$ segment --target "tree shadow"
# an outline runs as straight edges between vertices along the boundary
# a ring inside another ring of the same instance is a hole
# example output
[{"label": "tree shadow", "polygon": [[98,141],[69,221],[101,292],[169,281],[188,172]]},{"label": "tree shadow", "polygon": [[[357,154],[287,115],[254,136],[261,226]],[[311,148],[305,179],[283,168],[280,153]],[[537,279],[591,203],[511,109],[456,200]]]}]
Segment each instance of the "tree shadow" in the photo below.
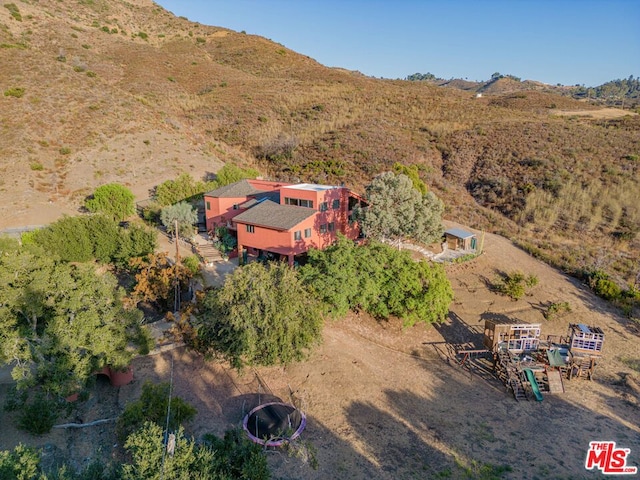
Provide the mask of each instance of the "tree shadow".
[{"label": "tree shadow", "polygon": [[[501,465],[509,464],[512,470],[505,478],[583,478],[587,472],[584,468],[589,442],[601,440],[616,441],[620,447],[632,449],[628,466],[638,465],[640,461],[640,428],[638,424],[637,407],[627,404],[615,387],[595,381],[577,380],[570,381],[568,393],[555,395],[545,394],[542,402],[516,402],[497,379],[492,382],[473,382],[459,367],[433,369],[428,362],[421,362],[426,374],[442,382],[435,395],[423,396],[407,390],[384,390],[385,397],[400,431],[407,425],[421,436],[423,444],[449,454],[436,456],[434,460],[452,461],[453,478],[465,478],[469,468],[478,474],[467,478],[485,478],[480,475],[483,466],[498,473]],[[600,404],[607,405],[603,410]],[[498,475],[490,478],[503,478]]]}]

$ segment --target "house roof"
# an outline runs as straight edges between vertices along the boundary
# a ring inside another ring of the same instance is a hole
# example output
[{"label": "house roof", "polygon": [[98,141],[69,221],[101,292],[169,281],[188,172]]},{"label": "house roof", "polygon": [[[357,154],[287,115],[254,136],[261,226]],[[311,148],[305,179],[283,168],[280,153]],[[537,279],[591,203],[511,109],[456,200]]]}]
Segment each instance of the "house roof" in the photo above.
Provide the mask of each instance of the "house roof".
[{"label": "house roof", "polygon": [[453,236],[462,239],[470,238],[475,236],[475,234],[464,230],[459,228],[453,228],[446,230],[444,233],[447,235]]},{"label": "house roof", "polygon": [[264,192],[253,195],[250,199],[240,205],[240,208],[245,209],[251,208],[259,203],[264,202],[262,201],[270,200],[276,203],[280,203],[280,191],[273,191],[271,192]]},{"label": "house roof", "polygon": [[300,190],[319,191],[324,191],[333,189],[341,187],[325,185],[315,184],[303,183],[299,183],[301,184],[288,185],[287,188]]},{"label": "house roof", "polygon": [[265,190],[256,189],[248,180],[244,179],[234,183],[227,185],[206,193],[205,195],[218,198],[240,198],[265,192]]},{"label": "house roof", "polygon": [[249,224],[280,230],[288,230],[294,227],[304,220],[313,216],[317,212],[311,208],[288,205],[281,205],[269,200],[265,200],[246,211],[238,215],[233,219],[236,223]]}]

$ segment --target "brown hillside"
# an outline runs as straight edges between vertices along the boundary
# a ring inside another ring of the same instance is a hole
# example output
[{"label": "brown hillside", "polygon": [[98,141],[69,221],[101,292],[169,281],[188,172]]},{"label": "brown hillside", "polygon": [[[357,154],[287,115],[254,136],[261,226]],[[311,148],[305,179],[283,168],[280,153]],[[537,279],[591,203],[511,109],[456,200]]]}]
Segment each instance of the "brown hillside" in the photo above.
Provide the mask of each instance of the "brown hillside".
[{"label": "brown hillside", "polygon": [[640,229],[638,158],[640,154],[640,120],[635,116],[607,119],[555,115],[560,110],[585,111],[585,104],[542,90],[541,84],[500,78],[479,99],[473,92],[439,87],[428,82],[379,80],[341,69],[330,68],[264,38],[193,23],[170,14],[150,1],[90,0],[76,2],[43,0],[36,3],[17,2],[20,19],[0,6],[0,110],[3,114],[0,141],[0,227],[45,223],[65,212],[75,212],[84,196],[99,184],[116,181],[129,185],[141,199],[156,184],[185,170],[197,176],[216,170],[223,161],[255,165],[269,177],[333,183],[345,182],[360,189],[376,174],[397,162],[420,165],[424,180],[448,203],[447,215],[472,226],[499,231],[544,250],[555,261],[569,268],[584,268],[598,263],[628,281],[637,269],[637,234]]}]

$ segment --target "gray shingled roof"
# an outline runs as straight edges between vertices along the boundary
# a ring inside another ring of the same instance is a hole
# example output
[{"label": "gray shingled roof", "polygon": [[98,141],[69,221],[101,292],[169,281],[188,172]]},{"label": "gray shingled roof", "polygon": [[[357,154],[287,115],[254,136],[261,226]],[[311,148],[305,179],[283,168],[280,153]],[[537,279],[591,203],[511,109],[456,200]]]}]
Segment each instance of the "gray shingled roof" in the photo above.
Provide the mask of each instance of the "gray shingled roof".
[{"label": "gray shingled roof", "polygon": [[247,209],[252,207],[259,203],[260,203],[266,199],[270,200],[276,203],[280,203],[280,195],[279,191],[273,191],[261,193],[254,195],[248,200],[240,205],[240,208]]},{"label": "gray shingled roof", "polygon": [[245,179],[219,188],[206,193],[205,195],[218,198],[238,198],[265,192],[255,188]]},{"label": "gray shingled roof", "polygon": [[249,224],[281,230],[288,230],[294,227],[304,220],[314,215],[316,211],[311,208],[288,205],[281,205],[269,200],[265,200],[259,204],[240,214],[234,217],[232,220],[238,223]]}]

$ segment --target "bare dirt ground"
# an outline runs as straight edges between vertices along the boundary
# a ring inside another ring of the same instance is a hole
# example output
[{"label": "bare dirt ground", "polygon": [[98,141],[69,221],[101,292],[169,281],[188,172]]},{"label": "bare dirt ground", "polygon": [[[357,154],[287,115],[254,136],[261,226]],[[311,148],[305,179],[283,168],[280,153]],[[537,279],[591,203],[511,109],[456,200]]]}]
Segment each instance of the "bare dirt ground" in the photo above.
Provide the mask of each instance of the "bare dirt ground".
[{"label": "bare dirt ground", "polygon": [[63,214],[76,215],[85,198],[101,185],[113,182],[121,183],[131,189],[138,201],[149,198],[151,189],[166,180],[175,178],[180,174],[186,172],[198,179],[218,171],[222,164],[218,156],[212,154],[205,148],[187,141],[181,136],[166,130],[151,130],[140,133],[118,133],[109,138],[103,137],[97,138],[94,146],[55,160],[45,160],[46,156],[41,157],[41,170],[28,169],[20,159],[7,159],[7,165],[0,170],[0,230],[31,225],[45,225],[59,219]]},{"label": "bare dirt ground", "polygon": [[[508,465],[512,468],[503,478],[524,479],[563,479],[598,478],[598,473],[585,471],[584,462],[590,440],[613,440],[631,450],[629,465],[640,465],[640,411],[637,399],[621,379],[640,360],[638,330],[577,282],[520,251],[504,238],[486,234],[484,254],[472,261],[446,267],[456,295],[447,323],[439,326],[402,329],[398,321],[378,322],[367,316],[353,315],[343,321],[326,323],[323,344],[304,362],[284,368],[247,369],[241,376],[217,361],[208,361],[182,348],[134,360],[135,382],[117,390],[99,378],[89,400],[70,415],[84,422],[116,415],[129,400],[137,398],[144,381],[169,381],[173,372],[174,392],[198,408],[197,417],[187,428],[196,438],[206,432],[222,433],[226,428],[239,425],[244,413],[259,401],[274,396],[297,403],[305,412],[309,423],[300,440],[314,449],[319,468],[314,471],[304,459],[279,452],[268,453],[276,479],[401,479],[448,478],[478,478],[481,465]],[[605,332],[605,358],[597,368],[595,379],[566,381],[566,394],[544,395],[544,401],[516,402],[503,385],[482,368],[466,369],[446,359],[446,344],[479,345],[484,319],[495,314],[542,324],[542,334],[564,334],[570,321],[600,326]],[[94,458],[121,455],[111,424],[69,431],[56,430],[37,439],[16,431],[10,414],[2,413],[0,449],[10,448],[20,441],[45,447],[47,462],[67,454],[79,465]],[[516,269],[537,275],[540,281],[528,297],[515,302],[491,292],[488,286],[498,271],[510,272]],[[548,322],[541,314],[548,302],[570,302],[572,313]],[[5,396],[7,386],[1,386],[1,397]],[[467,477],[468,468],[478,476]]]}]

